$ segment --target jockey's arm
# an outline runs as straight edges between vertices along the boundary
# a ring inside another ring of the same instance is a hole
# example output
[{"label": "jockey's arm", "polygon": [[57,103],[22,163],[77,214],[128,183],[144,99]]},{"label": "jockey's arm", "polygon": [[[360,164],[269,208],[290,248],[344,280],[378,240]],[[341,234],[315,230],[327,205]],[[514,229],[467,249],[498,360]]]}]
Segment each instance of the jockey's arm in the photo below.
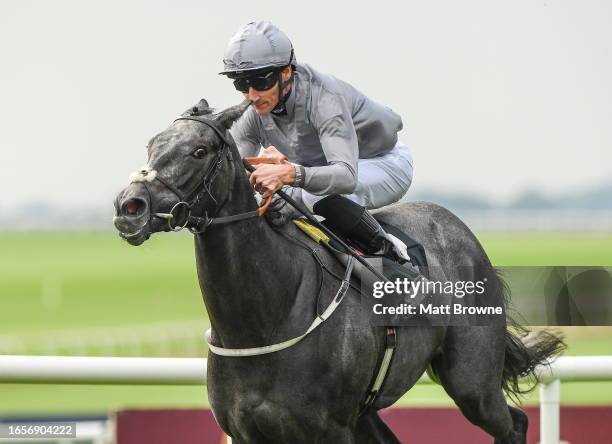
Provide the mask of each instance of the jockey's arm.
[{"label": "jockey's arm", "polygon": [[[275,164],[263,164],[256,167],[256,171],[251,174],[250,181],[254,189],[266,197],[270,195],[285,185],[298,186],[312,194],[318,195],[341,194],[350,194],[355,190],[357,183],[357,164],[359,151],[356,133],[348,106],[345,101],[340,95],[329,93],[318,104],[311,118],[313,126],[317,129],[319,140],[327,161],[327,165],[307,167],[287,163]],[[253,155],[255,141],[248,138],[249,131],[244,131],[241,125],[235,125],[232,132],[240,149],[241,155]],[[302,179],[296,183],[296,173],[299,169],[301,173]],[[251,122],[238,122],[238,124],[247,124]]]},{"label": "jockey's arm", "polygon": [[[356,134],[351,120],[343,121],[340,116],[336,116],[323,124],[319,131],[320,142],[329,164],[322,166],[305,167],[288,163],[259,165],[254,173],[250,177],[250,181],[256,191],[262,193],[263,197],[267,197],[285,185],[299,186],[313,195],[350,194],[355,190],[357,183],[357,168],[358,148]],[[302,180],[296,184],[296,174],[298,169],[302,170]]]},{"label": "jockey's arm", "polygon": [[356,171],[344,162],[333,162],[325,166],[304,168],[304,184],[302,188],[314,195],[345,194],[351,194],[355,189],[357,184]]},{"label": "jockey's arm", "polygon": [[302,187],[311,194],[319,195],[340,194],[351,194],[357,186],[357,166],[359,151],[357,136],[350,111],[343,97],[337,94],[329,93],[323,95],[314,111],[312,118],[313,124],[317,128],[320,142],[328,164],[323,166],[304,167],[304,179]]}]

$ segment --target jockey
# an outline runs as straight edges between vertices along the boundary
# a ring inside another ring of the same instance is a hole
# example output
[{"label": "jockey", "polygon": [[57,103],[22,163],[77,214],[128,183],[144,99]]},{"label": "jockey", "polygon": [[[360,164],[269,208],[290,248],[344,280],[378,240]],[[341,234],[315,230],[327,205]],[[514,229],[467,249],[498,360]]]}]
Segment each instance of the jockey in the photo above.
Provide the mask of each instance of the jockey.
[{"label": "jockey", "polygon": [[287,193],[320,216],[337,231],[347,236],[368,253],[395,251],[400,258],[401,242],[385,232],[367,211],[397,202],[407,191],[412,182],[413,162],[409,149],[398,140],[397,134],[402,128],[402,118],[390,109],[375,102],[344,81],[320,72],[305,64],[298,64],[292,45],[288,37],[270,22],[250,22],[239,29],[226,48],[223,60],[224,70],[221,74],[233,79],[234,87],[253,103],[230,130],[242,156],[256,156],[265,147],[261,155],[273,160],[275,164],[261,164],[250,176],[251,185],[265,198],[286,185]]}]

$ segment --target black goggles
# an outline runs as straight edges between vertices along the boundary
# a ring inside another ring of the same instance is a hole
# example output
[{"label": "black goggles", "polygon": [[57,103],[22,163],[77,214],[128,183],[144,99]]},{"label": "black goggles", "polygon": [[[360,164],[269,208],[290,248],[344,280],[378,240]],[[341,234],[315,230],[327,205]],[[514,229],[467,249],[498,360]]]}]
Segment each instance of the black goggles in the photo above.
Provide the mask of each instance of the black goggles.
[{"label": "black goggles", "polygon": [[235,79],[233,82],[235,89],[243,93],[248,93],[250,87],[258,91],[265,91],[270,89],[277,83],[279,70],[275,69],[271,71],[248,77],[243,77]]}]

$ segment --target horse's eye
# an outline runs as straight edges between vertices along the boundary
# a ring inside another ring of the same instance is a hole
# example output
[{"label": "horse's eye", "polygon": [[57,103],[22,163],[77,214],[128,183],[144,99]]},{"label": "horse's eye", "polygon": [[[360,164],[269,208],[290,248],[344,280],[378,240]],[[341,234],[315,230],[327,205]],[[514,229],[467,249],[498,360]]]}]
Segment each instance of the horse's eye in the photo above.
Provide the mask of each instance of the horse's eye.
[{"label": "horse's eye", "polygon": [[206,150],[203,148],[197,148],[192,154],[192,156],[198,159],[202,159],[205,155],[206,154]]}]

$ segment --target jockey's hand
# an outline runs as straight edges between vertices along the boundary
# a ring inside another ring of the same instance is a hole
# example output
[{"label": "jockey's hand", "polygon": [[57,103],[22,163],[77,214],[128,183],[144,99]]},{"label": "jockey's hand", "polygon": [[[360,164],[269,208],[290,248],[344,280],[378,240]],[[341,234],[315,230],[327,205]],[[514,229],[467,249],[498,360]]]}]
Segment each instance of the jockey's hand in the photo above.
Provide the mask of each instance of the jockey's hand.
[{"label": "jockey's hand", "polygon": [[264,149],[260,156],[261,157],[269,159],[275,164],[288,163],[288,158],[274,147],[271,145]]},{"label": "jockey's hand", "polygon": [[254,190],[260,193],[264,199],[270,196],[285,185],[293,184],[295,180],[295,167],[289,163],[283,163],[281,164],[263,164],[257,165],[255,170],[249,175],[249,180]]}]

